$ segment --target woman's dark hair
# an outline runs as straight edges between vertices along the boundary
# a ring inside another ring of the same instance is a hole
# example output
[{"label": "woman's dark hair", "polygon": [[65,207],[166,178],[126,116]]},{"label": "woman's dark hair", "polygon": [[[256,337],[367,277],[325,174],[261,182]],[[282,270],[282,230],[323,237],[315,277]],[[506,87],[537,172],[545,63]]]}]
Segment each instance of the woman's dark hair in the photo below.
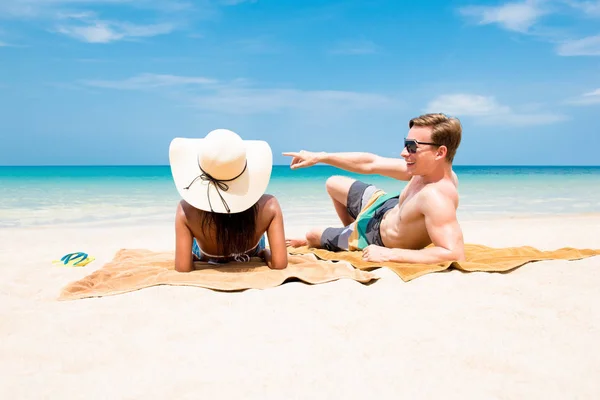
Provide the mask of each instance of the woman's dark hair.
[{"label": "woman's dark hair", "polygon": [[256,245],[255,241],[256,231],[256,224],[259,208],[258,202],[244,212],[225,214],[226,213],[203,212],[202,225],[202,230],[205,235],[210,235],[212,228],[214,230],[218,248],[220,253],[226,256],[235,253],[242,253]]}]

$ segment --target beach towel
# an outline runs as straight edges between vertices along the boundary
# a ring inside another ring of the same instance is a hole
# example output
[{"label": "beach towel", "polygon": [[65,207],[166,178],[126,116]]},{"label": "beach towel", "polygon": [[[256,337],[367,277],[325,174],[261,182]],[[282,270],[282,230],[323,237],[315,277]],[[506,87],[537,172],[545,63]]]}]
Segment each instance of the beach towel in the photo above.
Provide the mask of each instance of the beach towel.
[{"label": "beach towel", "polygon": [[99,269],[80,280],[68,284],[61,292],[58,300],[71,300],[120,294],[158,285],[180,285],[195,286],[224,291],[236,291],[248,289],[264,289],[278,286],[291,279],[297,279],[309,284],[319,284],[347,278],[366,284],[378,279],[375,274],[357,269],[347,262],[335,262],[320,260],[313,254],[295,255],[289,256],[288,268],[281,270],[272,270],[259,258],[253,258],[247,263],[230,263],[217,266],[202,262],[194,263],[196,270],[188,273],[180,273],[174,270],[174,252],[155,252],[144,249],[123,249],[118,251],[112,260]]},{"label": "beach towel", "polygon": [[310,248],[306,246],[296,248],[288,247],[288,253],[298,255],[312,253],[322,260],[339,261],[347,261],[360,270],[370,271],[382,267],[387,267],[397,274],[402,280],[406,282],[429,273],[443,271],[453,268],[466,272],[506,272],[532,262],[546,260],[576,260],[600,254],[600,249],[579,249],[566,247],[551,251],[543,251],[530,246],[494,248],[476,244],[465,244],[465,262],[445,262],[433,264],[418,264],[387,262],[367,262],[362,259],[362,251],[348,251],[332,252],[327,250]]}]

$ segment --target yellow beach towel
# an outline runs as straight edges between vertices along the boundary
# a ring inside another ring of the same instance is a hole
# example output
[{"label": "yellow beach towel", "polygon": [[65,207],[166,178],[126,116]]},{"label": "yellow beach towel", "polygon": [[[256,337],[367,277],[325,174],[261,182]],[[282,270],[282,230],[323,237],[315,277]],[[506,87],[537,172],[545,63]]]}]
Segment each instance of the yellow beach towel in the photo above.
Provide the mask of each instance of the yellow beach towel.
[{"label": "yellow beach towel", "polygon": [[289,266],[282,270],[272,270],[259,258],[254,258],[248,263],[231,263],[216,267],[207,263],[195,262],[196,270],[189,273],[180,273],[174,270],[174,254],[170,252],[157,252],[141,249],[122,249],[115,255],[114,259],[98,270],[78,281],[69,284],[62,291],[59,300],[69,300],[118,294],[158,285],[180,285],[195,286],[224,291],[235,291],[249,289],[264,289],[280,285],[291,279],[297,279],[310,284],[318,284],[348,278],[365,284],[377,279],[376,274],[356,269],[348,262],[335,262],[319,260],[312,254],[289,256]]},{"label": "yellow beach towel", "polygon": [[491,272],[503,272],[511,270],[531,262],[546,260],[576,260],[600,254],[600,249],[579,249],[567,247],[551,251],[542,251],[529,246],[500,248],[495,248],[474,244],[465,244],[465,250],[466,262],[446,262],[434,264],[416,264],[389,262],[381,263],[369,262],[362,260],[362,251],[354,251],[332,252],[327,250],[304,247],[296,248],[288,248],[288,253],[297,255],[312,253],[322,260],[339,261],[345,261],[351,263],[354,267],[367,271],[382,267],[387,267],[396,273],[403,281],[408,281],[429,273],[443,271],[452,268],[470,272],[480,271]]}]

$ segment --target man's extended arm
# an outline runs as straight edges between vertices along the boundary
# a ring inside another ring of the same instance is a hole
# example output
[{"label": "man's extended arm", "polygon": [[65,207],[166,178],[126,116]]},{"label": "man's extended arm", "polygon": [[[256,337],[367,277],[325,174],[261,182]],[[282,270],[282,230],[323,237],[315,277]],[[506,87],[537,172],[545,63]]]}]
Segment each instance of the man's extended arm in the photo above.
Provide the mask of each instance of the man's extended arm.
[{"label": "man's extended arm", "polygon": [[410,177],[407,171],[406,163],[403,159],[389,158],[383,157],[370,153],[363,152],[329,153],[323,152],[315,153],[302,150],[299,152],[291,152],[283,153],[283,155],[293,157],[292,161],[290,165],[292,169],[307,167],[320,163],[328,164],[338,168],[357,173],[364,174],[378,174],[400,180],[409,180]]},{"label": "man's extended arm", "polygon": [[388,261],[410,263],[421,263],[425,264],[449,261],[464,261],[464,244],[462,231],[456,217],[456,209],[451,199],[437,190],[431,190],[426,195],[422,205],[422,210],[425,220],[426,228],[433,245],[420,250],[387,248],[371,245],[364,249],[363,256],[364,260],[377,262]]}]

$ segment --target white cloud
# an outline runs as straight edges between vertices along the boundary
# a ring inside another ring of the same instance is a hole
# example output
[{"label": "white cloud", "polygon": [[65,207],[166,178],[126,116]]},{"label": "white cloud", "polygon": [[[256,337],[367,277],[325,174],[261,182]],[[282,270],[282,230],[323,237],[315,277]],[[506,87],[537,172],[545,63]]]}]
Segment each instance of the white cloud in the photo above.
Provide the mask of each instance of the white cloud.
[{"label": "white cloud", "polygon": [[576,98],[567,100],[566,103],[573,105],[589,105],[600,104],[600,88],[595,90],[587,93],[585,93],[580,96]]},{"label": "white cloud", "polygon": [[[547,26],[541,26],[538,22],[544,16],[552,14],[561,15],[561,19],[573,18],[574,14],[569,12],[575,9],[581,11],[588,17],[600,17],[600,0],[590,1],[566,0],[527,0],[520,2],[511,2],[496,6],[470,6],[457,9],[463,16],[472,18],[480,25],[497,24],[508,30],[536,36],[555,45],[555,53],[561,56],[600,56],[600,35],[586,37],[579,39],[570,39],[576,35],[567,33],[564,29],[558,29]],[[581,15],[575,14],[576,22]]]},{"label": "white cloud", "polygon": [[584,96],[593,96],[600,97],[600,88],[598,89],[597,89],[591,92],[584,94]]},{"label": "white cloud", "polygon": [[151,74],[143,74],[123,80],[86,80],[81,82],[83,85],[101,88],[125,90],[135,90],[152,89],[162,87],[166,87],[192,85],[206,85],[215,84],[219,81],[213,79],[201,77],[190,77],[170,75],[160,74]]},{"label": "white cloud", "polygon": [[[188,1],[168,0],[0,0],[0,18],[35,20],[46,26],[54,26],[49,31],[55,33],[63,34],[81,41],[92,43],[105,43],[132,38],[148,37],[170,33],[183,23],[187,15],[183,13],[193,7]],[[91,11],[90,9],[98,10],[100,5],[112,5],[120,8],[129,7],[135,10],[144,9],[155,13],[155,21],[140,23],[134,23],[123,21],[104,20],[99,15],[100,11]]]},{"label": "white cloud", "polygon": [[197,96],[193,100],[193,105],[201,109],[236,114],[251,114],[276,112],[284,110],[326,112],[344,112],[371,109],[398,108],[400,103],[393,98],[380,94],[343,91],[319,90],[275,89],[241,88],[235,88],[223,87],[213,92]]},{"label": "white cloud", "polygon": [[150,37],[169,33],[174,30],[174,26],[169,24],[137,25],[112,21],[97,21],[85,26],[60,26],[55,30],[58,32],[74,38],[78,40],[90,43],[107,43],[128,38],[143,37]]},{"label": "white cloud", "polygon": [[83,20],[94,18],[98,15],[94,12],[89,11],[73,12],[65,11],[61,11],[56,14],[56,18],[58,19],[62,19],[66,20],[70,19]]},{"label": "white cloud", "polygon": [[57,32],[70,36],[79,40],[91,43],[107,43],[116,40],[122,39],[123,35],[114,31],[105,23],[98,22],[93,25],[81,27],[61,27],[57,28]]},{"label": "white cloud", "polygon": [[510,111],[508,107],[500,105],[493,97],[469,94],[446,94],[437,97],[428,104],[427,109],[434,112],[443,112],[453,115],[478,116],[502,113],[506,113]]},{"label": "white cloud", "polygon": [[596,56],[600,55],[600,34],[595,36],[591,36],[580,39],[563,42],[556,47],[556,51],[558,55],[565,56]]},{"label": "white cloud", "polygon": [[360,40],[356,41],[352,41],[344,42],[340,43],[330,51],[332,54],[349,55],[360,55],[373,54],[377,53],[378,49],[377,45],[371,41],[365,40]]},{"label": "white cloud", "polygon": [[541,5],[541,3],[531,0],[523,2],[516,2],[508,3],[498,6],[471,6],[460,8],[459,11],[463,16],[474,18],[479,25],[498,24],[508,30],[520,32],[527,32],[537,21],[541,17],[548,13]]},{"label": "white cloud", "polygon": [[115,81],[97,80],[91,80],[80,82],[84,85],[108,89],[130,90],[161,89],[180,87],[179,95],[189,106],[204,110],[232,114],[250,114],[280,112],[285,110],[321,113],[340,113],[371,109],[398,109],[402,103],[397,99],[382,94],[327,90],[312,90],[265,88],[259,88],[242,79],[226,82],[203,77],[187,77],[170,75],[143,74],[128,79]]},{"label": "white cloud", "polygon": [[575,8],[579,9],[589,16],[600,16],[600,1],[568,1],[568,4]]},{"label": "white cloud", "polygon": [[537,125],[545,125],[566,120],[567,116],[555,113],[539,112],[516,112],[511,107],[501,104],[492,96],[485,96],[473,94],[458,93],[441,95],[432,100],[426,107],[425,112],[439,112],[458,117],[473,117],[480,123],[494,125],[505,124],[518,126]]}]

